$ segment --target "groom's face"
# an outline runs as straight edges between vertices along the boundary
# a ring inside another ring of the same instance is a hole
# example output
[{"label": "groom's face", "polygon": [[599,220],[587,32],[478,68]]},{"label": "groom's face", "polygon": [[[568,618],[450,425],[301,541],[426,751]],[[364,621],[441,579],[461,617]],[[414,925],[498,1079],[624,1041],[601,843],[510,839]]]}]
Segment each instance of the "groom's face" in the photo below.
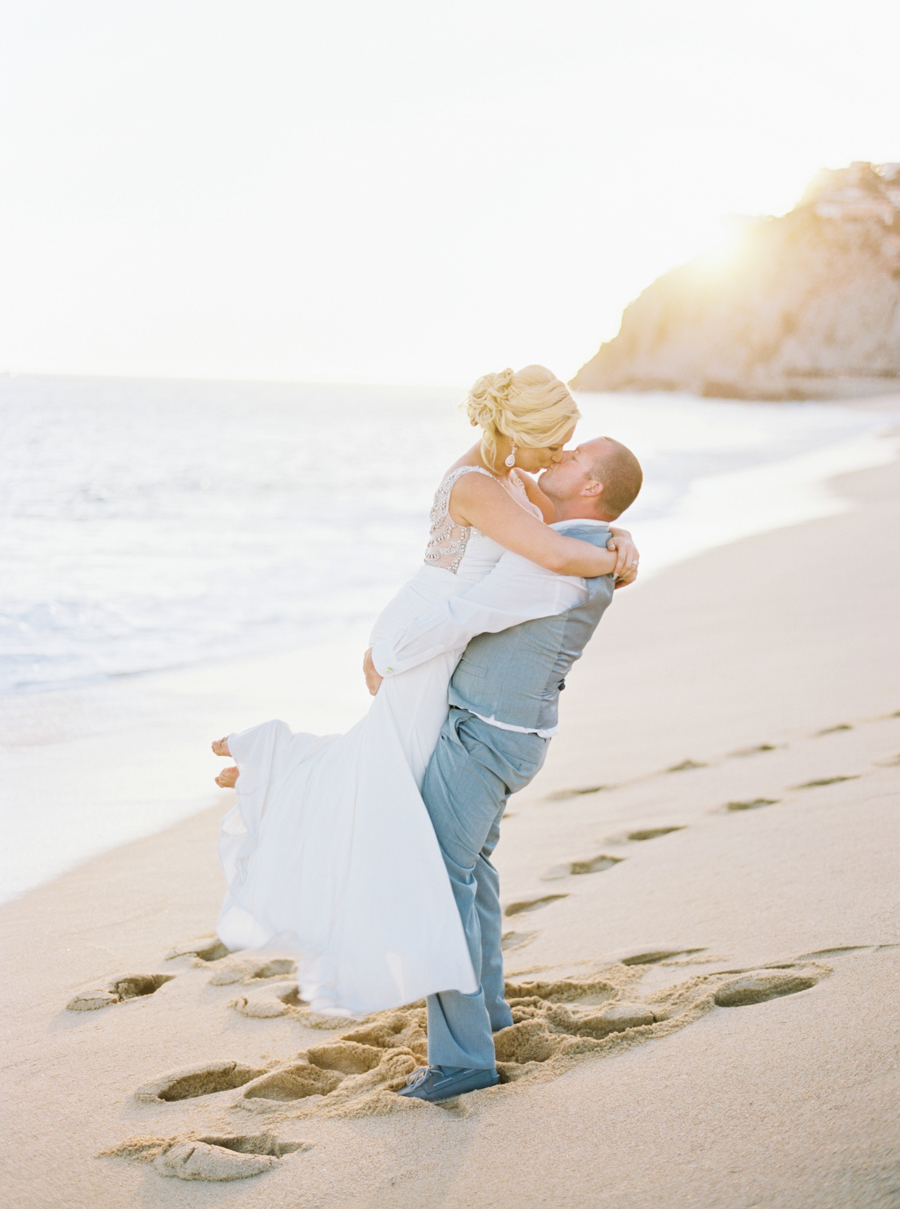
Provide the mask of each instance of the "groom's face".
[{"label": "groom's face", "polygon": [[550,499],[561,501],[575,498],[591,483],[597,481],[595,475],[595,467],[602,459],[607,443],[605,438],[598,438],[580,445],[573,450],[564,451],[562,458],[557,464],[546,470],[539,480],[540,487]]}]

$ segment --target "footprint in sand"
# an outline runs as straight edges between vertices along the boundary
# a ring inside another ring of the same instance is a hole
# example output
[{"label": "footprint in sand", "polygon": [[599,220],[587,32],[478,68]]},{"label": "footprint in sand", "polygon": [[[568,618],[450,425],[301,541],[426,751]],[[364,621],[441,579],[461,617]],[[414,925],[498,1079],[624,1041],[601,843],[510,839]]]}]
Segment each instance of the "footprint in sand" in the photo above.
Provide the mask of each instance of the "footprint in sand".
[{"label": "footprint in sand", "polygon": [[656,950],[640,953],[622,958],[620,963],[625,966],[645,966],[652,965],[678,957],[687,956],[706,951],[704,948],[693,948],[693,949],[670,951],[672,950]]},{"label": "footprint in sand", "polygon": [[[549,982],[525,981],[507,982],[506,993],[514,1023],[494,1035],[502,1086],[534,1075],[557,1076],[586,1056],[607,1057],[625,1048],[667,1036],[717,1008],[747,1006],[808,990],[831,972],[822,962],[800,960],[775,966],[695,974],[647,995],[640,990],[648,967],[703,951],[702,949],[644,951],[608,965],[594,976]],[[436,1106],[395,1096],[409,1074],[427,1060],[426,1009],[415,1005],[374,1015],[333,1040],[262,1068],[226,1061],[171,1073],[135,1092],[136,1099],[158,1105],[226,1092],[235,1094],[223,1104],[232,1111],[275,1112],[290,1116],[363,1117],[406,1111],[443,1111]],[[507,1094],[501,1086],[467,1095],[459,1111],[466,1111],[482,1097]]]},{"label": "footprint in sand", "polygon": [[[637,829],[628,833],[609,837],[606,842],[613,845],[622,845],[627,843],[644,842],[655,839],[686,829],[686,825],[670,825]],[[599,859],[615,861],[625,859],[607,856]]]},{"label": "footprint in sand", "polygon": [[807,789],[817,787],[822,787],[855,779],[859,779],[860,774],[852,774],[812,780],[795,786],[796,789]]},{"label": "footprint in sand", "polygon": [[515,1023],[494,1036],[502,1082],[514,1081],[540,1069],[562,1073],[571,1059],[586,1053],[612,1053],[627,1045],[666,1035],[692,1022],[717,1006],[730,1007],[753,1004],[809,989],[830,971],[825,966],[813,964],[746,971],[729,971],[696,976],[641,1000],[635,996],[644,966],[702,949],[639,954],[607,970],[606,978],[512,985],[506,990]]},{"label": "footprint in sand", "polygon": [[173,979],[175,975],[157,974],[150,975],[140,974],[125,974],[118,977],[101,986],[84,990],[66,1004],[67,1010],[78,1011],[86,1011],[95,1010],[133,999],[145,997],[153,994],[162,986]]},{"label": "footprint in sand", "polygon": [[612,785],[598,785],[593,786],[569,789],[565,790],[557,791],[546,796],[545,801],[560,801],[579,796],[589,795],[616,788]]},{"label": "footprint in sand", "polygon": [[[331,1044],[310,1048],[298,1061],[278,1067],[264,1076],[243,1086],[240,1098],[241,1107],[267,1110],[277,1103],[294,1102],[310,1098],[326,1096],[347,1083],[358,1092],[372,1085],[372,1079],[359,1078],[379,1069],[385,1061],[384,1048],[346,1036]],[[405,1047],[393,1044],[395,1060],[400,1050],[404,1072],[408,1073],[424,1060],[425,1047],[421,1044],[419,1054],[414,1054]],[[382,1071],[376,1078],[396,1078],[396,1062],[391,1062],[387,1071]],[[391,1039],[396,1040],[396,1034],[391,1034]]]},{"label": "footprint in sand", "polygon": [[779,997],[795,994],[813,987],[818,980],[816,977],[785,973],[779,970],[759,972],[732,980],[726,983],[715,992],[714,1001],[718,1007],[736,1007],[761,1003]]},{"label": "footprint in sand", "polygon": [[[259,1070],[230,1060],[173,1072],[137,1090],[134,1097],[143,1103],[160,1104],[235,1091],[229,1107],[257,1111],[284,1110],[285,1105],[294,1105],[299,1112],[321,1107],[331,1115],[375,1115],[396,1109],[394,1091],[403,1086],[407,1075],[427,1061],[426,1014],[424,1007],[415,1007],[380,1014],[331,1043],[310,1048],[290,1061]],[[381,1092],[391,1093],[383,1105],[376,1099]]]},{"label": "footprint in sand", "polygon": [[263,1109],[274,1103],[292,1102],[315,1096],[323,1096],[335,1090],[343,1080],[343,1075],[334,1071],[320,1069],[318,1065],[305,1061],[282,1066],[247,1084],[240,1095],[246,1107],[248,1101],[264,1101]]},{"label": "footprint in sand", "polygon": [[531,941],[537,934],[537,932],[521,932],[511,931],[503,934],[501,942],[501,949],[504,951],[511,951],[523,947]]},{"label": "footprint in sand", "polygon": [[199,1180],[212,1182],[236,1180],[259,1175],[279,1165],[279,1160],[285,1155],[310,1148],[309,1144],[301,1142],[283,1142],[267,1133],[257,1135],[189,1136],[170,1138],[132,1138],[111,1149],[102,1152],[99,1157],[122,1157],[150,1163],[160,1175],[185,1180]]},{"label": "footprint in sand", "polygon": [[276,958],[264,961],[257,957],[235,955],[221,963],[209,981],[210,986],[223,986],[238,983],[250,983],[275,978],[283,978],[296,973],[296,960],[289,958]]},{"label": "footprint in sand", "polygon": [[851,953],[864,952],[868,953],[899,948],[900,944],[883,944],[843,946],[802,955],[798,960],[814,960],[834,958],[839,958]]},{"label": "footprint in sand", "polygon": [[849,953],[871,950],[870,949],[874,951],[881,947],[892,947],[890,946],[842,946],[830,949],[822,950],[802,955],[800,960],[816,960],[842,957]]},{"label": "footprint in sand", "polygon": [[701,762],[696,762],[691,759],[687,759],[682,762],[665,770],[667,773],[672,773],[708,767],[708,765]]},{"label": "footprint in sand", "polygon": [[854,728],[849,724],[838,724],[833,726],[823,729],[815,733],[813,737],[820,737],[844,731],[849,731]]},{"label": "footprint in sand", "polygon": [[245,1084],[266,1074],[267,1069],[253,1067],[232,1061],[220,1061],[173,1072],[141,1087],[133,1095],[138,1101],[157,1104],[197,1098],[239,1088]]},{"label": "footprint in sand", "polygon": [[736,750],[728,753],[728,758],[735,758],[744,757],[776,750],[776,746],[771,744],[764,743]]},{"label": "footprint in sand", "polygon": [[243,1015],[253,1018],[271,1018],[289,1015],[293,1009],[299,1010],[302,1004],[296,983],[286,982],[278,984],[270,984],[253,994],[231,1000],[229,1004]]},{"label": "footprint in sand", "polygon": [[[568,862],[550,867],[541,876],[540,881],[555,880],[567,877],[584,875],[606,871],[621,862],[624,858],[602,854],[587,860]],[[540,899],[535,902],[551,901],[548,899]],[[511,913],[508,909],[507,914]]]},{"label": "footprint in sand", "polygon": [[173,960],[184,956],[188,956],[196,959],[198,963],[207,963],[216,962],[229,955],[229,950],[219,939],[215,934],[209,934],[202,937],[196,938],[173,947],[165,956],[165,960]]},{"label": "footprint in sand", "polygon": [[305,1002],[300,999],[296,981],[277,983],[268,983],[230,1001],[229,1006],[245,1017],[258,1018],[290,1017],[305,1027],[332,1031],[346,1027],[346,1018],[313,1012]]},{"label": "footprint in sand", "polygon": [[566,894],[551,894],[532,899],[515,902],[508,905],[503,913],[507,916],[511,916],[535,910],[563,898],[568,897]]},{"label": "footprint in sand", "polygon": [[626,839],[632,842],[642,842],[650,840],[682,830],[687,828],[683,825],[675,825],[673,826],[668,826],[636,830],[627,834]]},{"label": "footprint in sand", "polygon": [[720,808],[720,812],[725,813],[739,812],[758,809],[769,805],[778,804],[778,800],[761,798],[751,799],[753,800],[739,801],[730,801]]},{"label": "footprint in sand", "polygon": [[292,958],[272,957],[265,959],[256,954],[249,955],[242,952],[231,953],[215,934],[208,934],[175,946],[166,955],[166,961],[186,957],[191,958],[191,964],[199,968],[214,963],[216,967],[210,980],[210,985],[218,986],[280,978],[293,974],[296,970],[296,961]]}]

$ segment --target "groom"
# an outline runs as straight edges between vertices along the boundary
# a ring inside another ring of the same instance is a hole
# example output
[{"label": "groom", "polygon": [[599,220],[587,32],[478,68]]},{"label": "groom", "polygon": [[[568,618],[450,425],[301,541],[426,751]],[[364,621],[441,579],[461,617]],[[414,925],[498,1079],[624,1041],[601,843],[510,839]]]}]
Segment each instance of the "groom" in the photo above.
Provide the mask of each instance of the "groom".
[{"label": "groom", "polygon": [[[427,997],[429,1066],[415,1073],[400,1095],[434,1102],[498,1083],[492,1033],[514,1023],[504,995],[501,943],[502,924],[498,875],[489,859],[499,838],[499,825],[509,795],[526,787],[543,765],[549,740],[557,731],[558,697],[570,667],[581,655],[613,596],[612,575],[589,579],[558,576],[508,551],[483,581],[410,623],[396,639],[376,645],[366,657],[367,682],[373,692],[384,676],[398,674],[442,652],[466,647],[450,683],[450,711],[425,774],[422,792],[440,846],[463,923],[479,988],[474,994],[447,991]],[[609,525],[634,501],[641,487],[642,471],[632,452],[608,437],[583,444],[542,475],[539,485],[554,506],[557,530],[605,548],[610,536]]]}]

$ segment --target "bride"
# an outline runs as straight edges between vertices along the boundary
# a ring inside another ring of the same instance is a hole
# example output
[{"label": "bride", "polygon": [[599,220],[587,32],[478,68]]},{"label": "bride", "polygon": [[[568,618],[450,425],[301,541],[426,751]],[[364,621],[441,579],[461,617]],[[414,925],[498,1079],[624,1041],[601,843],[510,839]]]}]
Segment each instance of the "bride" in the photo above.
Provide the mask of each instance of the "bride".
[{"label": "bride", "polygon": [[[218,850],[228,887],[216,931],[229,949],[275,948],[298,953],[299,996],[319,1012],[363,1014],[409,1003],[431,993],[452,989],[472,994],[477,988],[462,927],[435,835],[419,791],[448,708],[448,684],[461,651],[452,651],[383,682],[366,716],[344,735],[319,736],[293,732],[277,719],[213,743],[213,751],[236,762],[216,779],[221,786],[236,788],[237,804],[225,818]],[[424,564],[376,619],[370,644],[390,638],[411,620],[449,597],[470,590],[509,549],[558,574],[590,577],[614,573],[621,584],[633,580],[635,551],[627,532],[614,529],[608,551],[550,529],[553,511],[530,474],[561,460],[580,414],[568,388],[546,368],[533,366],[484,375],[472,386],[466,405],[471,424],[482,429],[481,440],[452,465],[436,492]]]}]

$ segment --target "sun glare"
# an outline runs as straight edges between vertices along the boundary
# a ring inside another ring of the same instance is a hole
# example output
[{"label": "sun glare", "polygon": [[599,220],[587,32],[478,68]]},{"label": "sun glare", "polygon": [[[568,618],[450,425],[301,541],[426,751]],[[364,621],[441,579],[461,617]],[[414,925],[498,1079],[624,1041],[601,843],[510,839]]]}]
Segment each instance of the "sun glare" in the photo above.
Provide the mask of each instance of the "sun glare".
[{"label": "sun glare", "polygon": [[720,274],[736,267],[745,248],[747,228],[751,221],[741,216],[730,215],[721,217],[707,242],[698,249],[696,263],[707,272],[714,274]]}]

